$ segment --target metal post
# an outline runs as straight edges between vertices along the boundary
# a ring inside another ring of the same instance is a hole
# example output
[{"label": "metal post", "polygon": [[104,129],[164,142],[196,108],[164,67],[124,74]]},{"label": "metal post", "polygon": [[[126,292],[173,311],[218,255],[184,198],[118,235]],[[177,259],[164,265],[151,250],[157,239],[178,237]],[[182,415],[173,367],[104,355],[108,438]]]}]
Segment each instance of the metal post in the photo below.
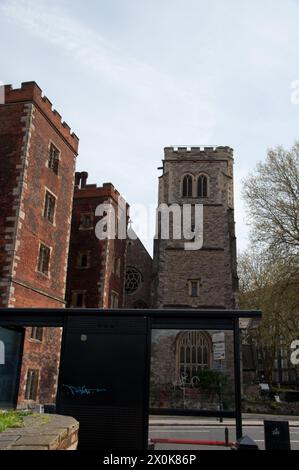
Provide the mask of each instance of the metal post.
[{"label": "metal post", "polygon": [[239,439],[242,437],[242,421],[241,398],[241,373],[240,366],[241,368],[240,345],[239,319],[235,318],[234,321],[234,364],[235,386],[235,404],[236,426],[236,438]]},{"label": "metal post", "polygon": [[229,447],[229,431],[227,427],[225,429],[225,446],[228,447]]}]

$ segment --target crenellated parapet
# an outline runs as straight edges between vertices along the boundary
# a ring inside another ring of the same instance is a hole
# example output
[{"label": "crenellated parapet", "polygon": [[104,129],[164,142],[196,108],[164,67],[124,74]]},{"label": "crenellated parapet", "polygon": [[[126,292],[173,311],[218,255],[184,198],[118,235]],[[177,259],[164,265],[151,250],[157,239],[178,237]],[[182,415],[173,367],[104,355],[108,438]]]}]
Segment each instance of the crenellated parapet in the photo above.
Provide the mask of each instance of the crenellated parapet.
[{"label": "crenellated parapet", "polygon": [[105,183],[101,186],[97,186],[97,184],[87,184],[88,177],[88,173],[85,171],[81,172],[75,172],[75,188],[74,197],[83,199],[88,198],[100,198],[104,199],[106,198],[110,198],[117,204],[122,204],[128,207],[128,205],[117,189],[116,189],[112,183],[108,182]]},{"label": "crenellated parapet", "polygon": [[233,159],[233,148],[226,146],[170,146],[164,148],[165,160],[185,158],[193,158],[197,157],[202,158],[228,159]]},{"label": "crenellated parapet", "polygon": [[53,109],[51,101],[44,95],[41,89],[36,82],[33,81],[29,82],[24,82],[21,84],[21,88],[15,89],[10,85],[5,85],[5,98],[4,105],[25,102],[23,103],[32,102],[51,123],[77,154],[78,152],[78,148],[79,140],[75,133],[71,131],[70,125],[63,121],[61,115],[54,109]]}]

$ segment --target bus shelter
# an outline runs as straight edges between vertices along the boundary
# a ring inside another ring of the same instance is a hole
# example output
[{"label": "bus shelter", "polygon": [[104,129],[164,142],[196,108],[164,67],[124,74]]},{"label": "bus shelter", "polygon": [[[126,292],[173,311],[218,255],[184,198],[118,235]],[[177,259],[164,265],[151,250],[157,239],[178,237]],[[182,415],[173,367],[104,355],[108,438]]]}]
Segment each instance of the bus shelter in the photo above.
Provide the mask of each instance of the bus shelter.
[{"label": "bus shelter", "polygon": [[80,421],[79,450],[146,450],[148,445],[149,415],[192,416],[235,418],[237,439],[242,437],[240,324],[258,321],[262,313],[258,311],[171,309],[158,310],[146,309],[75,309],[5,308],[0,310],[0,390],[0,407],[16,399],[20,377],[25,329],[34,327],[60,328],[62,332],[59,370],[55,403],[56,413],[71,416]]}]

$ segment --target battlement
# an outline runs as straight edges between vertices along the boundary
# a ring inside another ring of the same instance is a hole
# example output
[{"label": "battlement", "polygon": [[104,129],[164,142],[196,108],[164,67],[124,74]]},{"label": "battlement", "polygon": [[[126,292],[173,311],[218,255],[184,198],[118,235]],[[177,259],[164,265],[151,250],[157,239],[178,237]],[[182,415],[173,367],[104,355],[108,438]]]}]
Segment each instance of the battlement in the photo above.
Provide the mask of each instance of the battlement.
[{"label": "battlement", "polygon": [[165,159],[185,157],[191,157],[191,158],[195,157],[222,158],[228,158],[233,159],[233,148],[226,146],[170,146],[164,148]]},{"label": "battlement", "polygon": [[[75,199],[82,198],[101,198],[103,199],[111,197],[116,203],[122,201],[124,204],[125,202],[124,198],[120,195],[119,191],[115,188],[113,184],[109,182],[105,183],[101,186],[97,186],[96,184],[87,184],[88,174],[87,172],[76,172],[75,177],[75,190],[74,197]],[[125,205],[128,207],[128,204]]]},{"label": "battlement", "polygon": [[42,93],[42,91],[35,81],[25,82],[21,83],[21,88],[15,89],[10,85],[5,85],[5,99],[4,104],[33,102],[35,105],[56,128],[58,131],[77,154],[78,151],[79,139],[74,132],[72,132],[70,127],[66,122],[62,121],[62,117],[56,110],[52,108],[52,104],[48,98]]}]

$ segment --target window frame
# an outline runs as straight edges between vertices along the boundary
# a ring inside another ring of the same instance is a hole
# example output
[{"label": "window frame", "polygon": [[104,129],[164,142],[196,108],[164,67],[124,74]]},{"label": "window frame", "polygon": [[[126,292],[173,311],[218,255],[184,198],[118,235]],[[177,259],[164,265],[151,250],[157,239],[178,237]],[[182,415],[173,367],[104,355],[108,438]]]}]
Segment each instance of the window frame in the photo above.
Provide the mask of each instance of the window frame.
[{"label": "window frame", "polygon": [[[57,196],[51,191],[46,187],[45,190],[44,200],[43,215],[44,219],[51,223],[51,224],[55,226],[56,224],[56,214],[57,200]],[[53,220],[52,220],[48,217],[46,212],[47,208],[47,198],[48,196],[54,200],[53,215]]]},{"label": "window frame", "polygon": [[[79,269],[86,269],[90,268],[90,264],[91,252],[90,250],[84,250],[78,252],[76,263],[76,268]],[[82,264],[82,258],[85,257],[86,255],[86,264],[84,267]]]},{"label": "window frame", "polygon": [[[87,291],[85,290],[72,290],[71,293],[71,308],[86,308],[86,297]],[[77,305],[78,295],[82,295],[82,305]],[[75,301],[76,298],[76,303]]]},{"label": "window frame", "polygon": [[[93,230],[94,228],[94,213],[91,211],[84,211],[79,214],[79,227],[78,225],[79,230]],[[82,218],[87,215],[90,216],[91,216],[90,219],[91,222],[89,226],[87,227],[82,225]]]},{"label": "window frame", "polygon": [[[56,175],[58,176],[61,157],[61,151],[54,142],[50,140],[49,142],[48,151],[47,167]],[[52,148],[57,151],[57,157],[54,161],[55,163],[53,164],[53,160],[51,157],[52,154],[51,153]]]},{"label": "window frame", "polygon": [[[181,197],[184,198],[192,198],[194,193],[194,175],[191,174],[191,173],[187,173],[183,175],[181,182]],[[188,191],[189,187],[188,189],[188,182],[187,185],[187,193],[185,196],[184,191],[185,179],[190,178],[191,180],[191,196]]]},{"label": "window frame", "polygon": [[[202,279],[190,279],[188,280],[188,284],[189,296],[192,298],[198,298],[200,294],[201,280]],[[193,291],[192,290],[193,286],[191,285],[195,284],[196,282],[196,295],[193,295]]]},{"label": "window frame", "polygon": [[[209,176],[205,173],[201,173],[197,176],[196,183],[196,187],[197,197],[201,199],[208,198],[209,196]],[[199,183],[201,180],[201,192],[200,194],[199,187]],[[204,180],[205,182],[202,181]],[[206,184],[206,188],[205,186]]]},{"label": "window frame", "polygon": [[24,396],[25,400],[32,401],[36,401],[37,399],[40,374],[40,369],[35,369],[29,368],[27,369],[26,380],[25,391]]},{"label": "window frame", "polygon": [[43,332],[43,327],[38,327],[32,326],[34,327],[31,327],[30,335],[29,339],[32,341],[40,342],[40,344],[43,340],[43,336],[44,330]]},{"label": "window frame", "polygon": [[[212,367],[213,357],[213,345],[211,336],[208,332],[201,330],[188,330],[182,331],[177,335],[175,342],[176,360],[176,378],[179,383],[182,379],[182,366],[184,369],[184,374],[187,379],[185,383],[188,385],[192,383],[193,373],[193,369],[196,368],[196,373],[206,368],[209,369]],[[198,349],[205,347],[206,349],[206,362],[204,359],[204,349],[201,350],[201,361],[198,361]],[[184,347],[184,361],[181,360],[182,358],[181,354],[183,345]],[[188,373],[186,376],[186,372],[189,367],[191,373],[189,374],[190,380],[188,380]],[[193,348],[195,348],[195,359],[193,362]],[[189,361],[187,355],[187,348],[189,348]],[[190,341],[190,345],[188,345],[188,341]],[[195,339],[194,344],[192,341]]]},{"label": "window frame", "polygon": [[[37,272],[48,278],[50,277],[50,264],[51,260],[52,248],[42,242],[39,242],[39,246],[37,262]],[[43,272],[45,271],[39,269],[40,267],[41,262],[40,259],[41,255],[41,251],[42,247],[47,249],[48,251],[48,261],[47,272]]]}]

